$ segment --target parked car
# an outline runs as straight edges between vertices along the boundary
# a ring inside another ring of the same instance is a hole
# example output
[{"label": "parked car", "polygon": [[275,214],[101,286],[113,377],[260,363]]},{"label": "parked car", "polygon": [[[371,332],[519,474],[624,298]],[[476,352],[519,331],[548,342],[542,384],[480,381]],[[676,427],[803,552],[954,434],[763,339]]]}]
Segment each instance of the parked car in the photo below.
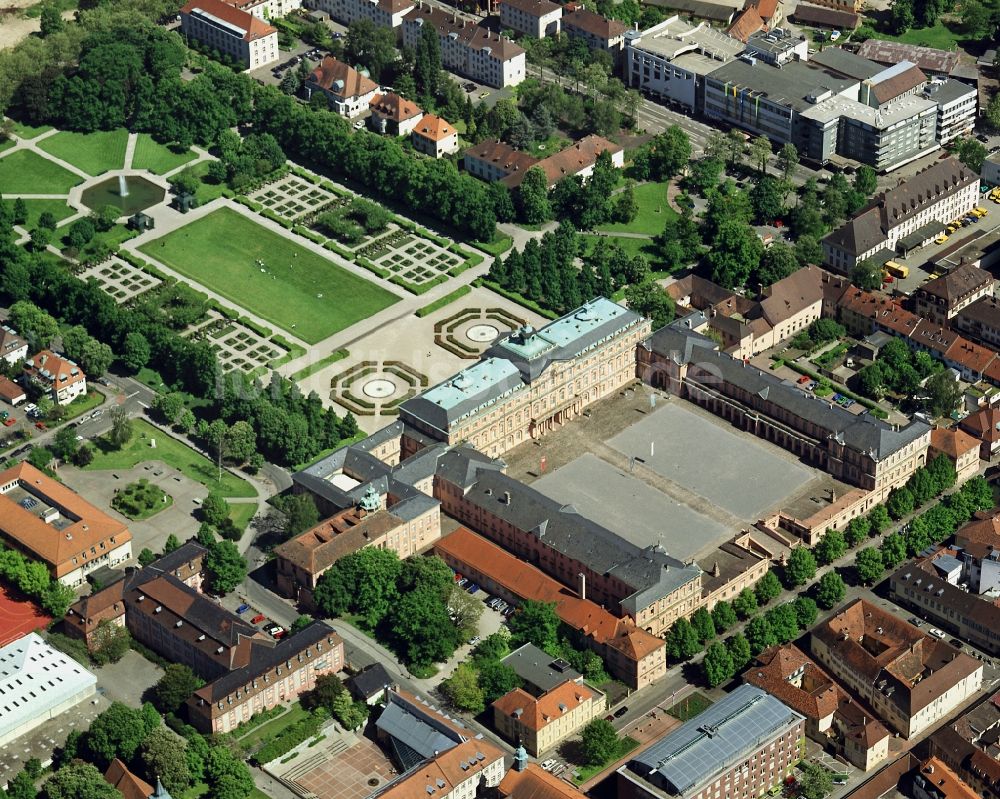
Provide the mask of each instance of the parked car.
[{"label": "parked car", "polygon": [[[258,624],[266,619],[265,615],[259,613],[252,618],[251,621],[252,624]],[[270,622],[269,625],[266,625],[265,628],[271,624]]]},{"label": "parked car", "polygon": [[47,428],[46,424],[42,421],[36,421],[35,426],[38,430],[43,431],[47,429]]},{"label": "parked car", "polygon": [[236,610],[237,615],[241,615],[251,608],[247,603],[242,603]]},{"label": "parked car", "polygon": [[541,763],[541,768],[545,771],[549,771],[555,766],[557,761],[553,759],[547,759]]},{"label": "parked car", "polygon": [[937,628],[932,628],[929,630],[929,634],[939,639],[943,640],[945,637],[945,633]]},{"label": "parked car", "polygon": [[628,706],[623,706],[616,710],[613,714],[615,718],[620,718],[625,715],[628,711]]},{"label": "parked car", "polygon": [[472,583],[464,588],[469,594],[475,594],[479,589],[478,583]]},{"label": "parked car", "polygon": [[272,625],[268,632],[275,640],[282,638],[285,634],[285,629],[278,625]]},{"label": "parked car", "polygon": [[469,645],[474,646],[478,644],[482,639],[479,635],[477,635],[472,637],[469,641]]},{"label": "parked car", "polygon": [[11,416],[3,420],[3,425],[8,427],[13,426],[17,422],[16,418]]},{"label": "parked car", "polygon": [[463,577],[459,577],[461,578],[457,580],[457,585],[460,587],[465,587],[468,583],[468,579]]},{"label": "parked car", "polygon": [[958,649],[964,649],[964,642],[957,638],[953,638],[949,640],[949,644]]},{"label": "parked car", "polygon": [[610,714],[605,717],[605,721],[611,722],[615,719],[613,714]]},{"label": "parked car", "polygon": [[798,378],[797,383],[802,384],[808,383],[810,379],[808,375],[803,375]]},{"label": "parked car", "polygon": [[454,580],[456,583],[462,579],[462,574],[457,572],[455,572],[453,576]]}]

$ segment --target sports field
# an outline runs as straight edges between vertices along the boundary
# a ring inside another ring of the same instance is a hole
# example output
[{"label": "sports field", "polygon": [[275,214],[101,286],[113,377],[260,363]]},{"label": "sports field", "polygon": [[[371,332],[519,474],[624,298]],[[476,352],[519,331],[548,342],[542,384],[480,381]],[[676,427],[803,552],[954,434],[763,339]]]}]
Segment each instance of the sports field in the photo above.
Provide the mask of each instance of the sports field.
[{"label": "sports field", "polygon": [[389,292],[280,235],[266,229],[235,211],[223,208],[141,247],[144,253],[309,343],[315,343],[393,304],[398,298]]},{"label": "sports field", "polygon": [[0,647],[28,633],[40,628],[44,628],[53,620],[47,615],[33,602],[16,594],[12,589],[6,586],[0,585]]},{"label": "sports field", "polygon": [[42,150],[61,159],[94,176],[110,170],[123,168],[128,137],[128,132],[123,128],[110,131],[97,131],[89,133],[62,131],[39,142],[37,146]]}]

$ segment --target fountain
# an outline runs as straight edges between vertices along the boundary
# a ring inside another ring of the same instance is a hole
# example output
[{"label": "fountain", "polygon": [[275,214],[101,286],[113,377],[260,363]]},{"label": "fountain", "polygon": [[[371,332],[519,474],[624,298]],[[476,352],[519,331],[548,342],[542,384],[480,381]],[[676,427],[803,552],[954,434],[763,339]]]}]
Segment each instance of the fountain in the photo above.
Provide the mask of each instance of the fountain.
[{"label": "fountain", "polygon": [[126,179],[124,175],[119,175],[118,180],[119,192],[119,196],[123,198],[127,197],[129,193],[128,190]]},{"label": "fountain", "polygon": [[140,175],[131,175],[127,178],[121,175],[116,177],[109,177],[84,190],[81,198],[84,205],[93,210],[99,210],[107,205],[111,205],[121,210],[122,215],[128,216],[162,202],[165,197],[165,190]]}]

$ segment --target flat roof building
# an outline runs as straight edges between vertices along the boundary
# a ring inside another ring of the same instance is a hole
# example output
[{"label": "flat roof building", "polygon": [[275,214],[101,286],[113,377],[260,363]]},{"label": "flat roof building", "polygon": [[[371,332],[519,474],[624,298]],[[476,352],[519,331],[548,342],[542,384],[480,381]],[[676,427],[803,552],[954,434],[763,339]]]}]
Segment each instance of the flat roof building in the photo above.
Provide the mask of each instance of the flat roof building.
[{"label": "flat roof building", "polygon": [[91,698],[96,692],[96,677],[72,658],[47,644],[40,636],[32,632],[0,648],[0,745],[4,746],[72,707]]},{"label": "flat roof building", "polygon": [[[697,716],[689,720],[618,769],[618,799],[662,799],[666,797],[708,797],[735,790],[735,798],[756,797],[778,784],[802,757],[800,748],[804,733],[805,717],[759,688],[744,683]],[[744,762],[754,762],[753,769],[743,769]]]}]

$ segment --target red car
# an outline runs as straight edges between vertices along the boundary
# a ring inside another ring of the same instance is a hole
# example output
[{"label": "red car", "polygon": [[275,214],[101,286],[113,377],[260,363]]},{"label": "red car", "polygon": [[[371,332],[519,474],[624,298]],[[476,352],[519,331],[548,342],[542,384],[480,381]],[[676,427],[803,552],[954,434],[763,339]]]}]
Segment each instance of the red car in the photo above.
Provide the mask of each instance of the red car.
[{"label": "red car", "polygon": [[262,614],[258,614],[251,619],[251,624],[257,624],[265,620],[266,617]]},{"label": "red car", "polygon": [[802,375],[797,381],[799,384],[803,384],[807,383],[810,379],[808,375]]},{"label": "red car", "polygon": [[9,417],[3,421],[4,426],[10,427],[11,426],[15,424],[17,420],[13,417]]},{"label": "red car", "polygon": [[38,430],[43,431],[47,429],[47,428],[44,422],[40,421],[39,421],[35,423],[35,426]]}]

